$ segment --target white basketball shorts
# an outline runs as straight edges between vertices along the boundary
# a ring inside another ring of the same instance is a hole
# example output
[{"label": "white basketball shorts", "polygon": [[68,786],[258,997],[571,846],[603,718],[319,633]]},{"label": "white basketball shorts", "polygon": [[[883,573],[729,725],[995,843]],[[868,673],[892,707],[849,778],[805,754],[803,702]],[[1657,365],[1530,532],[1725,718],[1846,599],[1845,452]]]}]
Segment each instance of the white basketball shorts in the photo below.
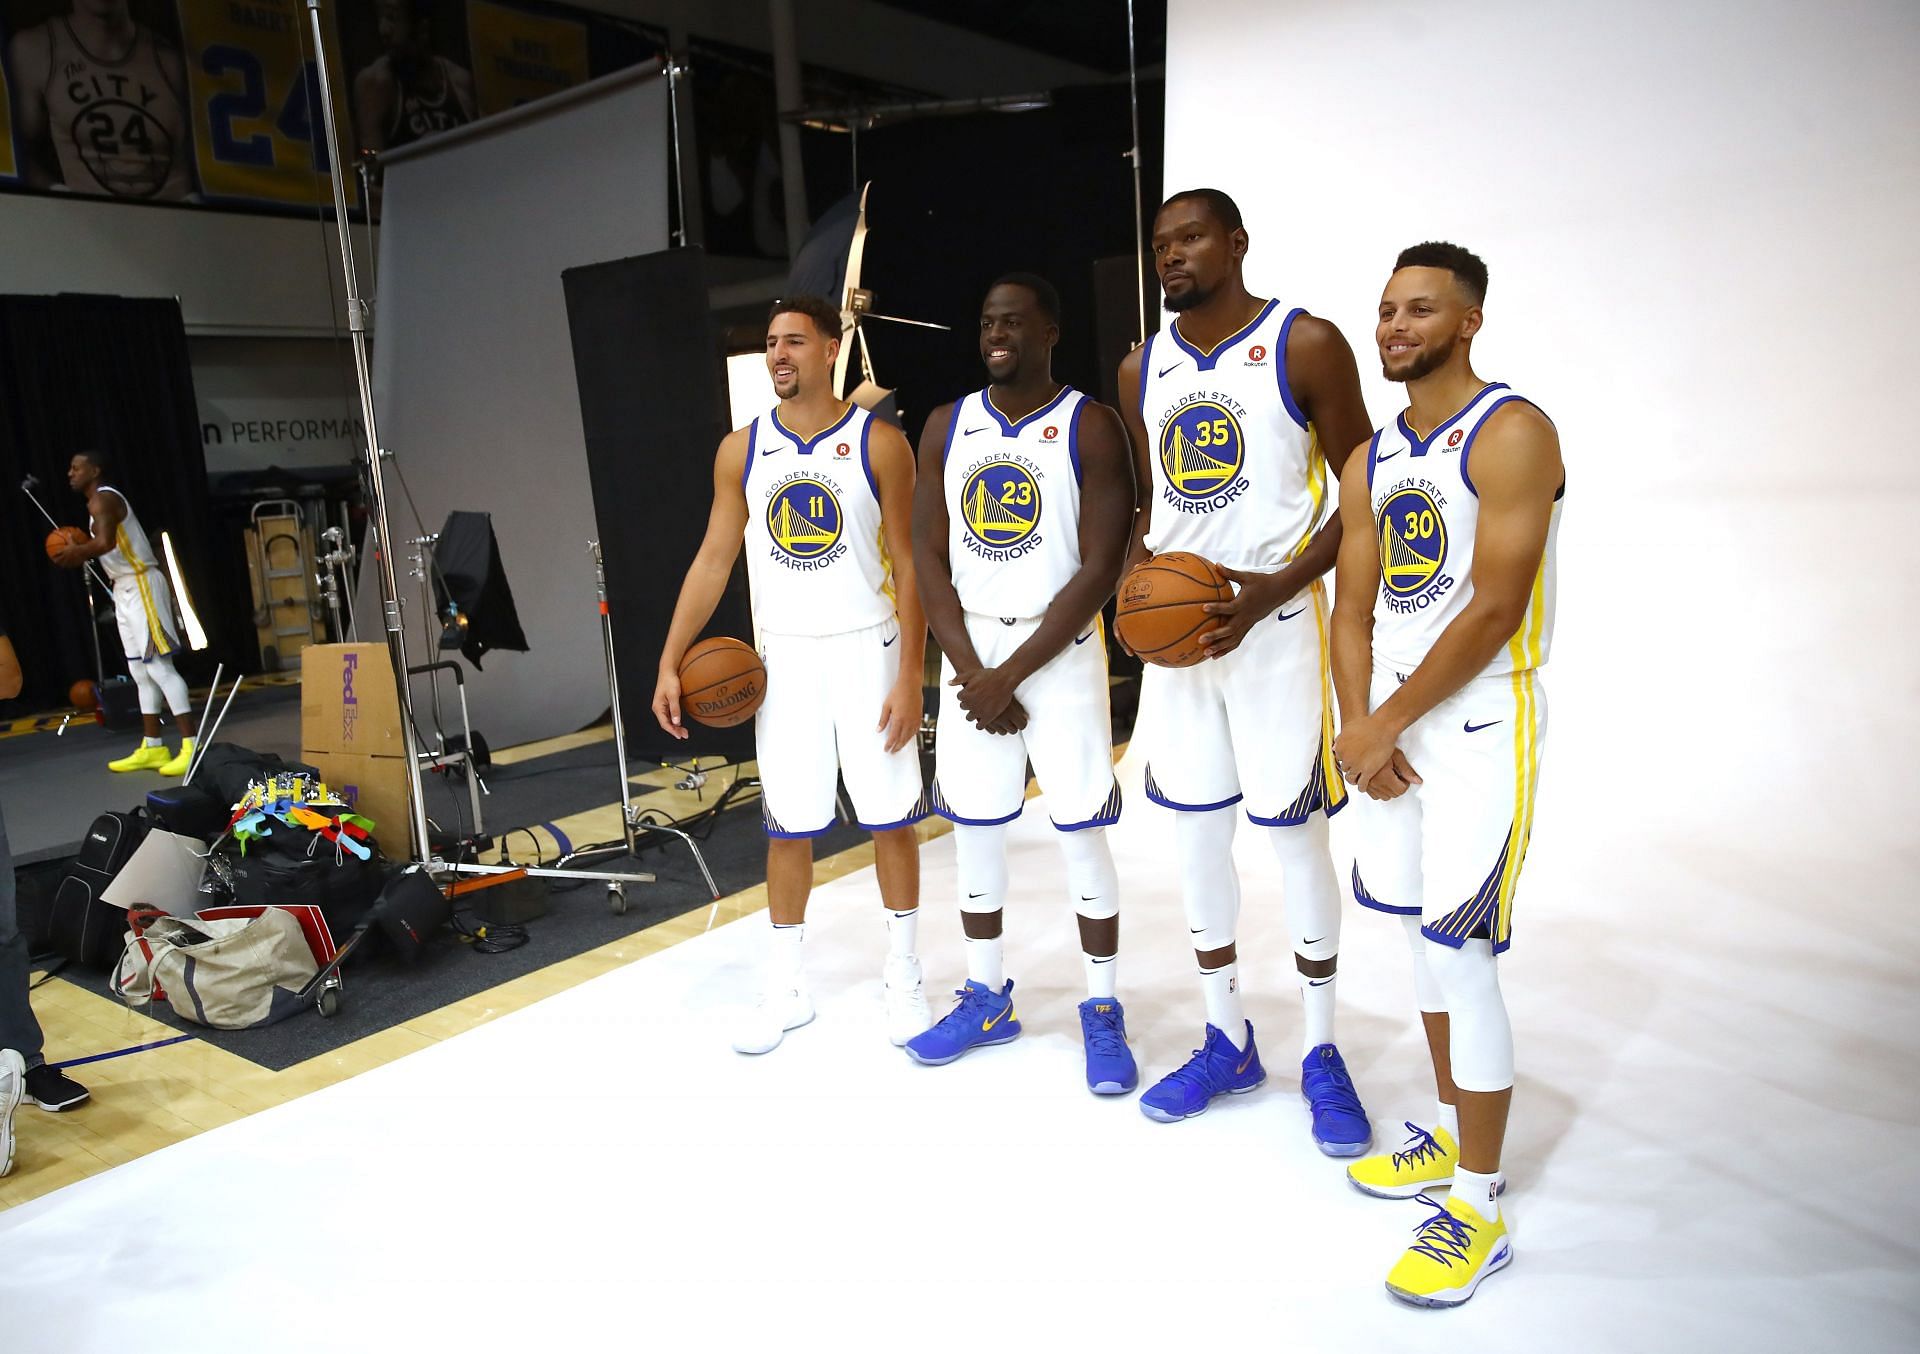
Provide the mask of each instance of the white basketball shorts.
[{"label": "white basketball shorts", "polygon": [[[1468,938],[1489,939],[1496,954],[1510,947],[1514,896],[1527,848],[1547,719],[1546,691],[1537,671],[1477,677],[1410,727],[1398,744],[1422,782],[1394,800],[1378,801],[1354,790],[1356,851],[1351,887],[1358,904],[1382,911],[1421,917],[1427,938],[1457,948]],[[1398,673],[1375,671],[1369,708],[1379,708],[1402,679]]]},{"label": "white basketball shorts", "polygon": [[149,569],[139,574],[115,580],[112,588],[116,623],[127,660],[137,662],[172,654],[180,644],[172,594],[167,576],[158,569]]},{"label": "white basketball shorts", "polygon": [[1298,826],[1317,811],[1332,815],[1345,804],[1345,788],[1332,762],[1333,704],[1327,660],[1327,605],[1325,587],[1317,580],[1256,625],[1236,650],[1179,670],[1147,665],[1142,682],[1140,724],[1148,730],[1145,790],[1150,800],[1180,811],[1211,811],[1242,802],[1249,821],[1265,826]]},{"label": "white basketball shorts", "polygon": [[[1023,811],[1028,761],[1047,799],[1051,821],[1062,832],[1110,825],[1118,820],[1122,801],[1113,768],[1107,656],[1098,618],[1087,630],[1017,688],[1015,695],[1030,719],[1021,733],[1001,735],[987,733],[971,722],[960,705],[951,662],[943,662],[931,805],[935,812],[958,824],[989,825],[1009,822]],[[983,664],[992,667],[1004,662],[1040,625],[1038,618],[1010,620],[967,612],[967,631]]]},{"label": "white basketball shorts", "polygon": [[900,623],[893,617],[877,625],[822,637],[762,632],[760,652],[767,671],[767,695],[754,720],[765,831],[772,837],[820,836],[834,825],[836,780],[843,774],[860,827],[876,832],[909,825],[927,816],[915,735],[899,751],[888,753],[880,726],[883,703],[899,674]]}]

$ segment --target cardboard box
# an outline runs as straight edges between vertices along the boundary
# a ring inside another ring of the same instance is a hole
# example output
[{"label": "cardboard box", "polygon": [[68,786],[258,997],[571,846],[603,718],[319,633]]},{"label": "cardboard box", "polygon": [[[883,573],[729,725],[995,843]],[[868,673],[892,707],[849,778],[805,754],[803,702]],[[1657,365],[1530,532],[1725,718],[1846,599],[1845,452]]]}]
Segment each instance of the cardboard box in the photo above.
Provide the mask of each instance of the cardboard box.
[{"label": "cardboard box", "polygon": [[328,786],[359,813],[374,821],[373,834],[389,860],[403,860],[411,857],[411,826],[406,807],[407,779],[405,757],[365,756],[308,748],[301,753],[301,759],[317,768]]},{"label": "cardboard box", "polygon": [[367,756],[404,757],[405,745],[400,725],[399,704],[388,648],[384,643],[311,645],[301,650],[301,744],[306,753],[320,752]]}]

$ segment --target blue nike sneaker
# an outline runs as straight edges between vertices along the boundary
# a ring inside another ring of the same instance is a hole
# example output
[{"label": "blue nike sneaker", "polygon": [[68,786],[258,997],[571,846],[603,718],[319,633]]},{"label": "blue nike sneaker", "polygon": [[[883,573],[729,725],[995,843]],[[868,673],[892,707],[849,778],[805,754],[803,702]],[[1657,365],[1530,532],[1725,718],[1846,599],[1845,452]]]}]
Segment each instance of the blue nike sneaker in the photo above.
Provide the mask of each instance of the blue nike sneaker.
[{"label": "blue nike sneaker", "polygon": [[1334,1044],[1326,1043],[1314,1048],[1302,1062],[1302,1096],[1311,1109],[1313,1138],[1320,1150],[1329,1156],[1344,1157],[1363,1155],[1372,1143],[1371,1126],[1342,1058]]},{"label": "blue nike sneaker", "polygon": [[1204,1113],[1212,1099],[1221,1094],[1243,1094],[1259,1087],[1266,1075],[1257,1055],[1251,1023],[1246,1026],[1246,1050],[1236,1050],[1230,1040],[1215,1026],[1207,1024],[1203,1047],[1182,1067],[1167,1075],[1143,1095],[1139,1102],[1144,1115],[1159,1122],[1173,1122]]},{"label": "blue nike sneaker", "polygon": [[904,1047],[910,1057],[924,1065],[942,1065],[954,1061],[975,1047],[1007,1043],[1020,1036],[1021,1028],[1011,996],[1013,982],[1008,979],[998,995],[984,985],[969,979],[955,994],[959,999],[951,1011],[931,1028],[909,1040]]},{"label": "blue nike sneaker", "polygon": [[1114,998],[1093,998],[1080,1003],[1079,1010],[1085,1048],[1085,1070],[1087,1085],[1094,1094],[1117,1095],[1132,1091],[1138,1084],[1137,1066],[1126,1039],[1123,1007]]}]

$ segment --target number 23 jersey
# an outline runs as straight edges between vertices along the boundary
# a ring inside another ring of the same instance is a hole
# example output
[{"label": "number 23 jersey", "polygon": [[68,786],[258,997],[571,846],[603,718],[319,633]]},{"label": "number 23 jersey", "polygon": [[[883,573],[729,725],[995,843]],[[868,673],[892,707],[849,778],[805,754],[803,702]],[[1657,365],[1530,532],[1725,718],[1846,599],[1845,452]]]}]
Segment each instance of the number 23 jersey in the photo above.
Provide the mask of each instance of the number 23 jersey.
[{"label": "number 23 jersey", "polygon": [[[1374,614],[1373,648],[1376,667],[1409,674],[1426,656],[1439,636],[1470,602],[1479,503],[1469,456],[1486,419],[1506,404],[1525,401],[1502,383],[1485,386],[1463,408],[1423,439],[1413,432],[1404,413],[1373,436],[1367,451],[1368,484],[1381,576]],[[1498,675],[1531,670],[1546,663],[1553,632],[1557,584],[1556,545],[1564,488],[1553,501],[1546,540],[1522,623],[1481,675]]]},{"label": "number 23 jersey", "polygon": [[836,634],[880,624],[894,615],[891,569],[885,546],[877,484],[870,462],[871,415],[851,404],[841,418],[808,438],[790,431],[775,408],[751,423],[742,480],[748,511],[745,539],[754,621],[758,630],[800,635]]}]

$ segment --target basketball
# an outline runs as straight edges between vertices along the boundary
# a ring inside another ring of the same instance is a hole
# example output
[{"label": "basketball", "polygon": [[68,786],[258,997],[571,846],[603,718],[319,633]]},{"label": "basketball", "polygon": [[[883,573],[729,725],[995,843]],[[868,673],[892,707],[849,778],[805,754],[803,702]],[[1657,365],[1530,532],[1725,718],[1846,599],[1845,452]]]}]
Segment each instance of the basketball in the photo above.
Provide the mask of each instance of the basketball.
[{"label": "basketball", "polygon": [[97,701],[97,692],[93,681],[82,679],[73,683],[69,692],[69,703],[81,712],[90,712],[95,708]]},{"label": "basketball", "polygon": [[1159,666],[1179,668],[1194,665],[1205,656],[1198,638],[1216,627],[1220,619],[1201,610],[1206,603],[1230,600],[1233,589],[1214,563],[1189,552],[1170,552],[1150,558],[1124,576],[1118,592],[1115,628],[1120,638],[1142,660]]},{"label": "basketball", "polygon": [[63,526],[56,529],[46,537],[45,547],[49,560],[69,546],[83,544],[89,540],[87,533],[75,526]]},{"label": "basketball", "polygon": [[759,656],[750,645],[729,637],[715,637],[698,642],[687,651],[679,667],[682,713],[710,727],[733,727],[751,718],[764,700],[767,674]]}]

